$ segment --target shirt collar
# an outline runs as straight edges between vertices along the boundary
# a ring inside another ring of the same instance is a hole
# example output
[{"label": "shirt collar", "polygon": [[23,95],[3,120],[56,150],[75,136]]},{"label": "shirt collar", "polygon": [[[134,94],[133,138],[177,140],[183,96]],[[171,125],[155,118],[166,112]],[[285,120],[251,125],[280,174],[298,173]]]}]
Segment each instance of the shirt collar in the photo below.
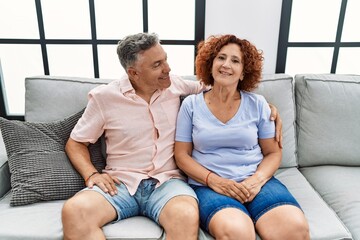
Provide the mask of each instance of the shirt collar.
[{"label": "shirt collar", "polygon": [[[123,75],[120,79],[120,91],[125,95],[123,96],[128,96],[134,94],[135,94],[135,90],[132,85],[127,75]],[[161,94],[162,90],[156,90],[156,94],[158,95]]]},{"label": "shirt collar", "polygon": [[135,90],[132,85],[127,75],[123,75],[120,80],[120,89],[121,93],[125,94],[123,95],[130,94],[135,94]]}]

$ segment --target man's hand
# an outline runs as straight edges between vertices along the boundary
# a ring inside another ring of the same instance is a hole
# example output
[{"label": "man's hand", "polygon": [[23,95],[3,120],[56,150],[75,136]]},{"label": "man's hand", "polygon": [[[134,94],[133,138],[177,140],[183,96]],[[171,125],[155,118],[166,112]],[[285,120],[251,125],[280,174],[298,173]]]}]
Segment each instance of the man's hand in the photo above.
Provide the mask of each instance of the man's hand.
[{"label": "man's hand", "polygon": [[106,173],[97,173],[89,177],[85,183],[88,188],[92,188],[95,185],[97,185],[100,189],[106,193],[109,193],[111,196],[115,196],[113,195],[117,194],[117,189],[115,183],[119,185],[121,184],[121,183],[118,178],[111,176]]},{"label": "man's hand", "polygon": [[275,137],[277,142],[278,142],[280,148],[282,148],[282,142],[283,138],[282,131],[282,120],[278,111],[276,107],[273,105],[269,103],[269,106],[271,110],[270,120],[275,121],[276,135]]}]

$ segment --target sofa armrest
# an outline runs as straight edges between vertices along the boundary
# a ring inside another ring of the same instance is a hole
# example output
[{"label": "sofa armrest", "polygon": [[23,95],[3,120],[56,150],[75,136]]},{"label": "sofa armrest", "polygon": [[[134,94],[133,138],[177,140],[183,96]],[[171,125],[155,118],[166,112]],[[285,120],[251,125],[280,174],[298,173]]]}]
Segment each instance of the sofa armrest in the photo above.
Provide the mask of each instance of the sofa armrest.
[{"label": "sofa armrest", "polygon": [[10,189],[10,173],[8,164],[7,160],[7,156],[5,147],[0,131],[0,198],[2,198]]}]

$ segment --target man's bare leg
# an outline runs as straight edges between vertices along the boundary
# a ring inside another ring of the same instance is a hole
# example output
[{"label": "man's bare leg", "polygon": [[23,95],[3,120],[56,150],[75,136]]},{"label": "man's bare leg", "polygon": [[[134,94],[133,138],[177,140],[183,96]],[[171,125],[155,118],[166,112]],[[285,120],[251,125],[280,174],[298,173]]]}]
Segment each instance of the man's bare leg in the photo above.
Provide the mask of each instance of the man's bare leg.
[{"label": "man's bare leg", "polygon": [[82,191],[77,194],[66,202],[62,210],[62,220],[63,226],[64,240],[81,239],[93,240],[97,240],[106,239],[101,228],[103,226],[107,223],[115,219],[117,215],[116,211],[110,203],[100,194],[96,192],[92,191]]},{"label": "man's bare leg", "polygon": [[196,200],[192,197],[188,196],[177,196],[168,201],[162,210],[160,214],[159,221],[163,227],[165,231],[167,240],[196,240],[198,236],[199,226],[199,215],[198,204]]}]

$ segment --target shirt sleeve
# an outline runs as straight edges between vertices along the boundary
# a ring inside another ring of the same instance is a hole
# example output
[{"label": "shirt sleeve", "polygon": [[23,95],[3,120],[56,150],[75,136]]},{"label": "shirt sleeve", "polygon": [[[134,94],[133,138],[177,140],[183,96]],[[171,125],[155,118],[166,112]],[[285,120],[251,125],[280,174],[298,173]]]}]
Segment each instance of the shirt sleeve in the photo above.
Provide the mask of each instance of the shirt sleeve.
[{"label": "shirt sleeve", "polygon": [[183,94],[181,95],[185,96],[193,94],[197,94],[203,91],[208,89],[209,87],[206,86],[201,82],[197,80],[193,80],[185,79],[179,76],[173,76],[173,78],[176,82],[182,89]]},{"label": "shirt sleeve", "polygon": [[192,121],[193,119],[193,115],[192,100],[194,96],[193,95],[185,98],[181,106],[178,114],[177,121],[176,132],[175,141],[184,142],[192,142],[192,133],[193,125]]},{"label": "shirt sleeve", "polygon": [[77,123],[71,133],[70,137],[74,140],[80,142],[86,142],[95,143],[98,139],[104,132],[104,124],[105,124],[101,109],[99,105],[96,100],[96,97],[90,91],[89,95],[89,100],[86,108],[82,116]]},{"label": "shirt sleeve", "polygon": [[259,138],[262,139],[272,138],[275,137],[275,125],[274,121],[271,121],[270,118],[271,110],[267,102],[264,97],[259,95],[259,115],[258,134]]}]

